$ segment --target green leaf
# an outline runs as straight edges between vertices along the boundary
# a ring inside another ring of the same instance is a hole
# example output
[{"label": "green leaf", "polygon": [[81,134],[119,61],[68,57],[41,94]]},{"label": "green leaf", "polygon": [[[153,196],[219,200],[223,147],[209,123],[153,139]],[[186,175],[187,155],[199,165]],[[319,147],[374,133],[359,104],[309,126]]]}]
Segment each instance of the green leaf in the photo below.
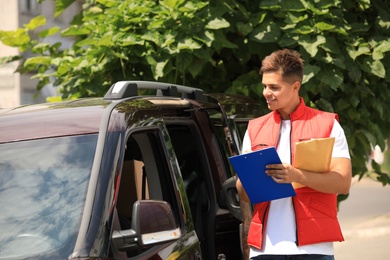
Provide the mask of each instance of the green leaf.
[{"label": "green leaf", "polygon": [[324,8],[339,7],[341,3],[341,0],[324,0],[320,1],[316,1],[317,6],[320,8]]},{"label": "green leaf", "polygon": [[346,65],[347,70],[349,78],[353,81],[352,82],[356,83],[360,81],[362,76],[362,72],[360,68],[357,66],[355,62],[351,62],[350,60],[347,60]]},{"label": "green leaf", "polygon": [[260,9],[272,10],[275,11],[280,9],[281,8],[280,3],[280,1],[268,0],[264,0],[260,1]]},{"label": "green leaf", "polygon": [[[347,69],[346,68],[345,64],[343,60],[339,58],[333,58],[332,63],[336,66],[342,69],[343,70]],[[341,55],[340,57],[342,57]]]},{"label": "green leaf", "polygon": [[144,40],[145,40],[153,42],[158,46],[160,46],[162,43],[162,38],[159,32],[155,31],[149,31],[147,32],[140,37]]},{"label": "green leaf", "polygon": [[376,137],[376,142],[371,142],[371,144],[375,145],[379,145],[383,151],[385,148],[385,142],[384,138],[382,134],[381,127],[377,124],[373,122],[370,122],[368,126],[368,131]]},{"label": "green leaf", "polygon": [[241,22],[238,22],[236,25],[238,32],[242,34],[243,35],[247,35],[252,32],[253,29],[251,25],[249,24],[245,24]]},{"label": "green leaf", "polygon": [[179,42],[177,48],[179,49],[177,50],[181,50],[190,49],[188,50],[200,49],[201,47],[201,45],[197,42],[194,40],[190,38],[188,38],[183,41]]},{"label": "green leaf", "polygon": [[206,25],[206,28],[214,30],[216,30],[224,28],[228,28],[230,25],[230,24],[227,20],[223,19],[216,18],[212,20]]},{"label": "green leaf", "polygon": [[350,24],[351,28],[350,32],[355,33],[363,33],[368,32],[371,27],[371,26],[365,23],[352,23]]},{"label": "green leaf", "polygon": [[212,54],[212,50],[211,50],[208,48],[203,48],[195,50],[194,51],[194,55],[200,59],[208,61],[211,59]]},{"label": "green leaf", "polygon": [[24,66],[25,67],[26,67],[30,65],[41,65],[39,64],[49,65],[51,62],[52,58],[48,56],[38,56],[36,57],[29,58],[25,61]]},{"label": "green leaf", "polygon": [[311,78],[315,77],[318,72],[320,71],[320,67],[313,65],[315,66],[313,66],[309,64],[305,64],[304,69],[304,74],[302,84],[307,83]]},{"label": "green leaf", "polygon": [[107,47],[112,45],[112,35],[110,34],[106,35],[105,35],[98,40],[97,43],[98,46],[107,46]]},{"label": "green leaf", "polygon": [[83,35],[87,35],[91,33],[91,31],[85,27],[82,27],[74,25],[66,29],[61,32],[62,36],[74,36]]},{"label": "green leaf", "polygon": [[321,8],[323,7],[319,8],[315,7],[310,1],[306,1],[306,8],[307,8],[316,15],[320,16],[329,13],[329,9],[327,8]]},{"label": "green leaf", "polygon": [[335,111],[338,111],[339,112],[344,110],[351,106],[349,102],[345,100],[337,100],[335,107]]},{"label": "green leaf", "polygon": [[74,69],[74,70],[78,71],[82,70],[86,68],[89,68],[96,65],[96,62],[95,64],[91,64],[85,59],[80,59],[82,60],[78,60],[78,62],[77,66],[74,66],[75,65],[77,64],[71,64],[73,65]]},{"label": "green leaf", "polygon": [[383,64],[380,60],[374,60],[370,57],[368,57],[364,59],[364,63],[363,64],[362,69],[367,72],[377,76],[381,78],[385,78],[386,74],[386,70]]},{"label": "green leaf", "polygon": [[372,58],[375,60],[382,60],[384,57],[385,56],[383,52],[379,51],[374,51],[372,54]]},{"label": "green leaf", "polygon": [[89,45],[93,45],[91,46],[95,45],[97,46],[99,41],[95,39],[88,38],[83,40],[82,40],[74,44],[77,45],[75,46],[81,47]]},{"label": "green leaf", "polygon": [[27,30],[22,28],[20,28],[14,31],[0,31],[0,39],[4,45],[10,46],[13,47],[19,47],[20,50],[23,51],[27,50],[32,43]]},{"label": "green leaf", "polygon": [[309,17],[307,16],[309,15],[300,13],[292,12],[288,12],[286,17],[285,22],[288,24],[293,24],[293,25],[297,24],[302,21],[306,20]]},{"label": "green leaf", "polygon": [[375,101],[372,105],[375,109],[375,110],[381,118],[384,114],[384,109],[382,103],[376,102]]},{"label": "green leaf", "polygon": [[344,99],[344,102],[350,106],[354,107],[355,108],[361,103],[360,99],[355,96],[350,96],[347,102]]},{"label": "green leaf", "polygon": [[97,0],[97,2],[107,7],[112,7],[116,4],[115,1],[109,0]]},{"label": "green leaf", "polygon": [[296,45],[297,42],[294,38],[287,34],[283,34],[279,40],[278,43],[280,46],[281,47],[288,47]]},{"label": "green leaf", "polygon": [[45,38],[55,34],[59,32],[60,30],[60,28],[58,27],[52,27],[54,28],[50,28],[42,31],[38,33],[38,36],[41,38]]},{"label": "green leaf", "polygon": [[323,22],[318,22],[320,23],[316,23],[315,26],[316,27],[321,31],[325,31],[330,30],[336,27],[335,26],[335,25]]},{"label": "green leaf", "polygon": [[364,54],[369,54],[370,52],[370,51],[369,47],[365,46],[359,46],[357,50],[356,51],[354,47],[349,46],[346,48],[348,53],[350,57],[354,60],[359,56],[360,56]]},{"label": "green leaf", "polygon": [[332,89],[336,91],[339,86],[343,83],[343,76],[341,72],[333,68],[331,69],[321,70],[317,75],[319,80],[323,83],[327,85]]},{"label": "green leaf", "polygon": [[377,143],[377,139],[376,138],[371,132],[364,129],[363,129],[359,131],[361,131],[361,132],[367,139],[371,144],[375,144]]},{"label": "green leaf", "polygon": [[291,31],[294,32],[292,33],[307,35],[305,34],[310,34],[314,32],[314,30],[312,26],[306,25],[302,25],[304,26],[301,26]]},{"label": "green leaf", "polygon": [[194,39],[198,40],[203,43],[208,47],[211,47],[212,44],[215,39],[214,34],[212,31],[205,31],[204,34],[203,34],[199,37],[194,37]]},{"label": "green leaf", "polygon": [[32,52],[35,53],[43,54],[50,49],[50,44],[48,43],[39,43],[32,48]]},{"label": "green leaf", "polygon": [[34,30],[36,28],[40,26],[42,26],[46,24],[46,18],[44,16],[40,15],[41,16],[38,16],[34,18],[27,24],[25,24],[25,27],[30,30]]},{"label": "green leaf", "polygon": [[323,36],[319,35],[318,34],[316,38],[312,38],[303,36],[299,37],[299,39],[298,41],[301,46],[309,53],[311,57],[315,57],[318,51],[318,46],[325,43],[326,42],[326,38]]},{"label": "green leaf", "polygon": [[328,52],[336,54],[340,54],[341,52],[339,47],[339,43],[334,38],[328,37],[330,38],[326,38],[326,42],[321,45],[321,49],[322,48]]},{"label": "green leaf", "polygon": [[317,103],[319,108],[325,111],[334,112],[334,110],[332,104],[327,100],[323,98],[320,98]]},{"label": "green leaf", "polygon": [[384,29],[385,30],[389,30],[390,28],[390,21],[382,19],[379,19],[378,24],[378,25]]},{"label": "green leaf", "polygon": [[191,65],[187,68],[189,72],[190,72],[193,77],[196,77],[202,71],[204,64],[208,61],[206,60],[202,60],[197,58],[193,58],[192,61]]},{"label": "green leaf", "polygon": [[103,12],[103,9],[99,8],[101,7],[94,6],[90,8],[89,7],[88,14],[98,14]]},{"label": "green leaf", "polygon": [[128,34],[127,36],[118,40],[117,44],[120,46],[138,45],[143,45],[145,41],[140,39],[138,39],[137,35],[133,34]]},{"label": "green leaf", "polygon": [[334,28],[336,29],[331,29],[329,30],[333,33],[336,33],[344,36],[348,36],[349,35],[347,31],[345,30],[347,29],[341,28]]},{"label": "green leaf", "polygon": [[57,68],[57,72],[58,76],[66,75],[72,68],[69,64],[70,63],[67,63],[63,62],[65,63],[61,63],[59,67]]},{"label": "green leaf", "polygon": [[57,0],[55,1],[56,5],[55,9],[54,18],[55,18],[61,14],[66,8],[74,2],[76,1],[74,0]]},{"label": "green leaf", "polygon": [[281,33],[280,29],[278,25],[272,22],[268,23],[265,22],[261,24],[256,28],[255,28],[251,34],[251,39],[255,40],[256,41],[264,43],[271,42],[276,42],[279,38],[281,34]]},{"label": "green leaf", "polygon": [[[390,175],[387,173],[383,173],[381,172],[377,178],[377,180],[381,182],[384,185],[382,186],[389,185],[390,183]],[[374,163],[374,161],[371,162]]]},{"label": "green leaf", "polygon": [[186,53],[180,53],[176,58],[176,68],[179,72],[184,73],[191,63],[192,63],[193,57],[190,53],[184,52]]},{"label": "green leaf", "polygon": [[46,73],[48,74],[43,73],[39,73],[31,77],[31,79],[35,79],[44,80],[45,78],[49,78],[56,75],[54,74],[56,73]]},{"label": "green leaf", "polygon": [[172,9],[177,7],[184,2],[182,1],[184,0],[163,0],[162,3],[166,6],[170,7]]},{"label": "green leaf", "polygon": [[23,57],[20,55],[14,55],[16,56],[11,56],[1,57],[0,60],[0,65],[12,62],[18,60],[19,60]]},{"label": "green leaf", "polygon": [[152,66],[153,74],[155,79],[157,80],[162,77],[164,76],[164,68],[168,62],[168,60],[162,62],[158,62],[154,65],[156,66]]},{"label": "green leaf", "polygon": [[373,52],[373,59],[376,60],[380,60],[384,58],[384,53],[390,51],[390,40],[385,40],[381,42],[376,46],[374,47]]},{"label": "green leaf", "polygon": [[287,1],[282,1],[280,2],[281,10],[284,11],[290,11],[301,12],[306,10],[306,8],[303,4],[301,0],[289,0]]}]

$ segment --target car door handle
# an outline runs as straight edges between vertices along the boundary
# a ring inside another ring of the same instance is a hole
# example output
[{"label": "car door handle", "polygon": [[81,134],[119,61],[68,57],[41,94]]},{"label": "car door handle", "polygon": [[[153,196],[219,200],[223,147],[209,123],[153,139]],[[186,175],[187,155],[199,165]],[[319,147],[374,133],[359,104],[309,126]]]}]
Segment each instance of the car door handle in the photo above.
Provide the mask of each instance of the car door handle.
[{"label": "car door handle", "polygon": [[233,216],[239,220],[242,221],[242,214],[240,204],[240,200],[237,189],[236,188],[236,182],[237,178],[238,177],[234,176],[225,181],[222,186],[223,190],[223,196],[225,197],[226,205]]}]

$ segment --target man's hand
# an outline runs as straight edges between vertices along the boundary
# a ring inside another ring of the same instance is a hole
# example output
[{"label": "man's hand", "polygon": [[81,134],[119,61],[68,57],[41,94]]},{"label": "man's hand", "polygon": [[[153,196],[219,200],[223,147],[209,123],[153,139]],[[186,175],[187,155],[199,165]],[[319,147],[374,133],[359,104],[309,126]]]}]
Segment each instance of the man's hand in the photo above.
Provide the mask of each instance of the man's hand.
[{"label": "man's hand", "polygon": [[266,166],[266,174],[272,177],[275,182],[280,183],[298,183],[304,186],[306,186],[318,191],[326,193],[339,194],[345,194],[349,193],[352,176],[352,168],[350,159],[344,158],[332,158],[329,172],[320,173],[307,171],[298,169],[287,163],[279,164],[271,164]]},{"label": "man's hand", "polygon": [[291,165],[287,163],[282,163],[284,164],[270,164],[266,166],[266,170],[265,172],[268,176],[272,177],[273,180],[278,183],[287,183],[298,182],[300,174],[299,170],[295,168]]}]

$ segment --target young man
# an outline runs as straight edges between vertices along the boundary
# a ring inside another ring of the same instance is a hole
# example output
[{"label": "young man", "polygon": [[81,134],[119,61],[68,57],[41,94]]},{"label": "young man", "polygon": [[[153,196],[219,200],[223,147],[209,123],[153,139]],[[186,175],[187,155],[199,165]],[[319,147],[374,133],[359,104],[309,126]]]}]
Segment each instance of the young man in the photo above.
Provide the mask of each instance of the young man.
[{"label": "young man", "polygon": [[[326,260],[334,259],[333,241],[344,241],[337,218],[337,194],[347,194],[350,188],[352,175],[350,157],[348,146],[344,132],[339,123],[337,114],[317,110],[307,107],[299,94],[303,76],[303,61],[299,53],[292,50],[285,49],[276,51],[264,59],[260,71],[262,75],[263,94],[271,113],[250,121],[243,141],[243,153],[257,150],[272,146],[276,148],[283,164],[267,165],[266,173],[277,183],[293,183],[297,196],[255,204],[248,236],[248,241],[251,259],[317,259]],[[296,142],[318,138],[335,137],[335,142],[329,171],[321,173],[302,170],[292,166],[294,159]],[[236,185],[242,200],[249,201],[248,197],[238,178]]]}]

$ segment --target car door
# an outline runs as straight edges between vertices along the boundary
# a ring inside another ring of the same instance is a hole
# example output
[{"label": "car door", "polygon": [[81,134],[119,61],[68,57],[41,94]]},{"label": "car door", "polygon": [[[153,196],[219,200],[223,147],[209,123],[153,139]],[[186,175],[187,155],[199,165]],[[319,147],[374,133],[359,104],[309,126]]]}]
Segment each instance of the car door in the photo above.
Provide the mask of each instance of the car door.
[{"label": "car door", "polygon": [[247,244],[247,233],[252,216],[252,207],[249,203],[240,200],[235,187],[236,177],[234,170],[228,160],[228,157],[241,154],[242,143],[249,120],[265,114],[269,111],[266,106],[249,97],[235,94],[206,94],[216,101],[220,107],[220,111],[210,110],[210,117],[217,137],[222,145],[220,146],[221,152],[225,154],[225,164],[227,175],[222,185],[222,194],[224,194],[225,205],[233,216],[242,221],[239,228],[241,248],[244,260],[249,258],[249,248]]},{"label": "car door", "polygon": [[[179,164],[183,167],[182,171],[184,182],[188,184],[187,192],[195,225],[202,247],[202,251],[207,259],[223,258],[230,259],[240,259],[242,255],[240,244],[240,225],[242,217],[239,201],[228,202],[227,198],[234,197],[236,193],[229,196],[224,195],[224,183],[234,175],[227,158],[238,151],[246,125],[247,119],[234,121],[234,129],[240,128],[235,132],[239,139],[232,140],[226,137],[231,136],[227,123],[228,118],[221,106],[215,103],[194,101],[189,100],[192,104],[187,119],[165,120],[172,139],[172,144],[178,156]],[[229,99],[237,104],[243,100],[237,100]],[[234,205],[229,207],[229,203]]]},{"label": "car door", "polygon": [[[201,252],[199,239],[194,229],[188,201],[176,155],[173,149],[169,134],[162,120],[153,115],[152,119],[147,122],[128,121],[129,128],[126,135],[126,146],[120,178],[117,185],[117,197],[115,209],[112,242],[112,253],[116,259],[175,259],[179,258],[188,259],[201,259]],[[164,229],[169,219],[164,214],[155,219],[156,209],[162,202],[168,205],[167,208],[172,214],[176,228]],[[154,232],[146,234],[136,228],[138,223],[148,219],[152,219],[147,224]],[[141,216],[134,212],[140,204],[145,204],[146,201],[156,205],[145,207],[147,212]],[[148,243],[142,242],[149,236]],[[134,221],[135,216],[140,220]],[[142,233],[136,235],[137,231]]]}]

